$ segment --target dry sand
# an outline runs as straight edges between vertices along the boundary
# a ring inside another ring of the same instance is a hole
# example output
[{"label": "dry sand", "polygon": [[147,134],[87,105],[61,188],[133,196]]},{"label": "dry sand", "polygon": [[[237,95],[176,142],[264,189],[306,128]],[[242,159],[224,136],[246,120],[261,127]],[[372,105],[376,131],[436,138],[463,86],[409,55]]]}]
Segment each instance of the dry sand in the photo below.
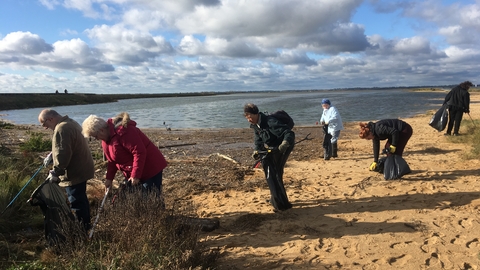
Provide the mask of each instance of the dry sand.
[{"label": "dry sand", "polygon": [[[431,113],[406,119],[415,132],[407,145],[404,157],[413,171],[400,180],[386,181],[381,174],[367,170],[373,159],[371,141],[359,139],[357,135],[358,129],[356,124],[348,125],[339,142],[339,157],[328,161],[318,158],[301,160],[299,152],[293,155],[285,170],[285,186],[293,208],[284,212],[274,213],[271,206],[266,201],[269,197],[269,191],[265,181],[263,171],[257,169],[253,175],[246,175],[244,181],[264,181],[263,185],[247,190],[229,189],[198,194],[190,197],[198,207],[198,214],[203,217],[215,217],[221,219],[221,228],[205,235],[203,239],[209,246],[220,247],[224,255],[221,260],[222,269],[480,269],[480,234],[479,211],[480,205],[479,160],[468,160],[464,157],[470,150],[467,145],[452,142],[455,138],[447,138],[428,125]],[[480,118],[480,96],[472,93],[471,116],[475,119]],[[306,132],[297,127],[297,140],[301,139]],[[315,151],[320,152],[320,142],[317,138],[318,146]],[[471,120],[466,114],[463,120]],[[463,126],[459,133],[466,132]]]}]

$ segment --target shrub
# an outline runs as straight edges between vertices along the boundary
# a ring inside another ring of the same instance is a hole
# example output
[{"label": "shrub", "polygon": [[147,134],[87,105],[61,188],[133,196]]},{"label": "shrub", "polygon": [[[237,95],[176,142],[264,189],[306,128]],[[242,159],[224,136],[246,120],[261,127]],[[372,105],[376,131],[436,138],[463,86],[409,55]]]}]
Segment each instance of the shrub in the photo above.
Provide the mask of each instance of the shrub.
[{"label": "shrub", "polygon": [[15,126],[12,124],[7,122],[1,121],[0,122],[0,128],[5,129],[11,129]]},{"label": "shrub", "polygon": [[51,150],[52,141],[49,139],[44,139],[45,134],[44,134],[37,132],[33,132],[27,131],[27,134],[30,135],[29,139],[26,141],[20,144],[20,148],[22,151],[29,152],[42,152],[46,151]]},{"label": "shrub", "polygon": [[464,119],[462,122],[462,126],[460,132],[462,136],[452,137],[447,138],[453,143],[462,143],[466,144],[471,145],[471,149],[464,157],[467,159],[480,159],[480,129],[478,128],[480,124],[479,120],[474,120]]},{"label": "shrub", "polygon": [[[65,243],[58,249],[60,256],[54,258],[53,262],[44,262],[59,269],[211,269],[218,255],[218,251],[208,249],[199,242],[200,227],[191,222],[185,215],[177,214],[167,210],[162,210],[163,202],[154,196],[144,196],[140,193],[120,193],[113,206],[107,202],[104,210],[101,214],[99,223],[95,228],[91,241],[86,241],[86,235],[77,232],[81,231],[77,225],[67,226],[67,230],[63,234],[67,236]],[[96,216],[92,216],[93,221]]]}]

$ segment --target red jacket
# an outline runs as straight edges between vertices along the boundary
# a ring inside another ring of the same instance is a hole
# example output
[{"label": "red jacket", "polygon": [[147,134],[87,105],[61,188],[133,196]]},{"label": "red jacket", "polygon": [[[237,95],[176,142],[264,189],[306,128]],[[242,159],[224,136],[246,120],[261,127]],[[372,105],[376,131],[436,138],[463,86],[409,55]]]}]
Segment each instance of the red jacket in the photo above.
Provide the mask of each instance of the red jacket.
[{"label": "red jacket", "polygon": [[118,169],[121,170],[126,178],[137,178],[143,181],[148,179],[156,175],[166,167],[167,163],[163,155],[156,145],[150,141],[150,140],[141,130],[136,127],[136,122],[132,120],[128,121],[126,127],[122,125],[114,126],[112,119],[108,119],[107,123],[110,131],[110,139],[106,142],[102,140],[102,147],[108,162],[108,166],[106,179],[113,180]]}]

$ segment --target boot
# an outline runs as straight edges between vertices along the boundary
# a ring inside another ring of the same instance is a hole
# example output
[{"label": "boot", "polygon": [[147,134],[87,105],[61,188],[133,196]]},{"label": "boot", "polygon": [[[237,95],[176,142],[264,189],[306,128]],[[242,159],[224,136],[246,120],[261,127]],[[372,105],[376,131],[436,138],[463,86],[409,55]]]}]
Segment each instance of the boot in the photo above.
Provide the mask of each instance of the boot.
[{"label": "boot", "polygon": [[331,156],[335,158],[339,155],[337,155],[338,147],[337,149],[337,144],[336,142],[332,144],[332,154]]},{"label": "boot", "polygon": [[324,148],[324,160],[329,160],[331,158],[332,154],[332,147],[331,143],[328,147]]}]

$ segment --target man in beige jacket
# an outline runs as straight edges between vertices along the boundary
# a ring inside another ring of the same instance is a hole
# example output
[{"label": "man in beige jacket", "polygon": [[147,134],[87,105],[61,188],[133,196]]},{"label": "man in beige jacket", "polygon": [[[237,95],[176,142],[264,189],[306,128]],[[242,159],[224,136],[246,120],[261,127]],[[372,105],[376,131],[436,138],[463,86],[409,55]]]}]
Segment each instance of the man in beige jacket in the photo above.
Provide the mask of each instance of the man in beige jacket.
[{"label": "man in beige jacket", "polygon": [[[44,109],[39,113],[38,120],[44,128],[53,130],[51,158],[53,162],[53,168],[49,173],[47,179],[51,182],[61,183],[66,189],[71,208],[75,213],[79,221],[83,224],[85,231],[90,230],[90,209],[88,199],[86,193],[86,184],[88,180],[94,177],[94,162],[87,141],[82,134],[82,128],[78,123],[67,116],[63,116],[54,110],[50,109]],[[45,161],[47,166],[49,161]]]}]

